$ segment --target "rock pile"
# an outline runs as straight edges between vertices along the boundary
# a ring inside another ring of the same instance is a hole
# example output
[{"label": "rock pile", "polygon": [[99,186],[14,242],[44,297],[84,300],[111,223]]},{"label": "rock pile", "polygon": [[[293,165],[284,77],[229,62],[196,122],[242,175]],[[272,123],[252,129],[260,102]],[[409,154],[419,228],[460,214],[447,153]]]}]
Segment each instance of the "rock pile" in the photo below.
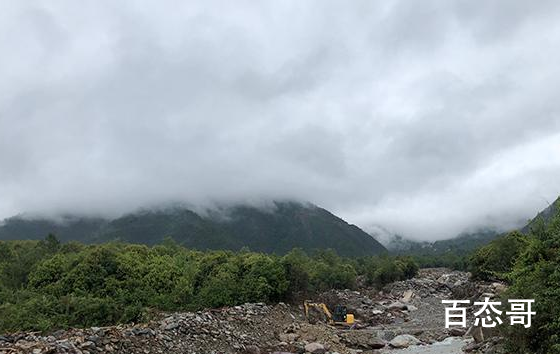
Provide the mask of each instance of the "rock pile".
[{"label": "rock pile", "polygon": [[32,333],[0,337],[0,354],[23,353],[39,354],[44,353],[77,353],[82,354],[105,353],[124,353],[137,354],[160,353],[236,353],[251,350],[255,353],[255,348],[262,349],[274,348],[278,342],[276,333],[295,320],[295,316],[291,313],[289,306],[282,304],[271,306],[263,304],[246,304],[246,305],[203,312],[187,313],[177,313],[143,325],[119,326],[104,328],[75,329],[66,331],[60,331],[48,336]]},{"label": "rock pile", "polygon": [[[349,312],[355,314],[357,321],[352,330],[337,328],[322,322],[311,324],[304,319],[302,306],[281,304],[272,306],[261,303],[188,313],[161,314],[158,318],[141,325],[125,325],[103,328],[71,329],[50,334],[28,333],[0,336],[0,354],[29,353],[33,354],[52,353],[74,353],[79,354],[116,353],[139,354],[163,353],[212,354],[241,353],[250,354],[281,353],[342,354],[373,353],[381,349],[388,352],[411,346],[429,344],[450,337],[462,337],[466,331],[461,329],[445,329],[442,299],[458,299],[455,295],[461,295],[463,299],[478,299],[484,296],[495,296],[505,289],[500,283],[469,283],[468,274],[444,269],[424,269],[415,278],[390,284],[380,291],[366,288],[359,291],[345,290],[332,290],[321,295],[315,300],[324,302],[331,308],[338,304],[346,305]],[[496,340],[487,333],[482,333],[482,338],[467,348],[471,353],[481,353],[490,346],[496,346]]]},{"label": "rock pile", "polygon": [[[393,297],[403,296],[404,293],[409,300],[413,296],[423,298],[434,297],[449,298],[452,293],[452,289],[462,286],[469,283],[469,278],[468,273],[457,271],[452,271],[439,268],[433,268],[420,270],[419,276],[402,281],[398,281],[387,285],[383,290]],[[407,291],[413,294],[407,293]]]}]

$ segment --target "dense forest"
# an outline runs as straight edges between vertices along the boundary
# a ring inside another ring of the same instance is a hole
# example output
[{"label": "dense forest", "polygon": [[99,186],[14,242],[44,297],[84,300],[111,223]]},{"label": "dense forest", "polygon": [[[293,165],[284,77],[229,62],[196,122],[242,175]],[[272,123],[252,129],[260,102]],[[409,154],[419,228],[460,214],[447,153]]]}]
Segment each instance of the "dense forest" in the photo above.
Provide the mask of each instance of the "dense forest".
[{"label": "dense forest", "polygon": [[297,248],[283,256],[271,255],[246,251],[197,251],[185,248],[168,239],[160,245],[151,246],[123,243],[112,243],[89,245],[73,242],[61,244],[53,234],[40,241],[0,241],[0,331],[47,330],[72,326],[96,326],[144,320],[155,310],[190,310],[240,304],[247,302],[266,302],[289,301],[326,289],[355,288],[360,277],[367,284],[380,286],[396,280],[412,277],[419,268],[410,257],[377,257],[341,258],[332,250],[318,250],[309,255]]},{"label": "dense forest", "polygon": [[525,233],[515,231],[484,246],[469,258],[469,268],[474,278],[486,280],[502,280],[510,284],[509,289],[503,295],[503,299],[535,299],[534,309],[537,313],[530,328],[511,326],[500,327],[508,341],[510,353],[560,353],[560,214],[557,209],[555,214],[542,213],[530,223],[530,227],[524,229]]}]

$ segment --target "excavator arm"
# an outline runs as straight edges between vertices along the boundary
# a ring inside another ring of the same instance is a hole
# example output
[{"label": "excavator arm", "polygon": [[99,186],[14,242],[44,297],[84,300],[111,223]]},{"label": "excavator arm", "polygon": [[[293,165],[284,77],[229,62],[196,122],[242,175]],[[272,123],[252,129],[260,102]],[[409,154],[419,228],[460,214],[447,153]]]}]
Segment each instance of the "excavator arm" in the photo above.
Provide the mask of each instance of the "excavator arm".
[{"label": "excavator arm", "polygon": [[307,299],[304,303],[305,315],[308,320],[309,318],[309,309],[312,308],[317,308],[321,310],[326,316],[329,323],[333,323],[334,321],[332,315],[327,306],[323,303],[314,303],[308,300]]}]

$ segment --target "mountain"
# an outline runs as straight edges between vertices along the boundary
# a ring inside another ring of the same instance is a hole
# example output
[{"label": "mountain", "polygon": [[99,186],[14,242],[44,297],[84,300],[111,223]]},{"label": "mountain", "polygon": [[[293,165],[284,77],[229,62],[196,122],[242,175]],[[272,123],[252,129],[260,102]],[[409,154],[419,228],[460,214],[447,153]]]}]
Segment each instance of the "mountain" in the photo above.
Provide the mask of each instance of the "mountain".
[{"label": "mountain", "polygon": [[521,232],[528,233],[537,223],[542,222],[546,224],[556,215],[560,207],[560,196],[551,204],[546,208],[537,214],[535,218],[531,219],[522,229],[521,227]]},{"label": "mountain", "polygon": [[416,253],[421,250],[425,248],[429,248],[432,243],[425,241],[417,241],[411,240],[399,235],[393,235],[385,239],[384,246],[388,249],[390,253],[399,254],[411,254]]},{"label": "mountain", "polygon": [[[419,242],[410,240],[396,234],[388,239],[384,244],[391,254],[436,255],[451,252],[458,254],[465,254],[487,244],[496,239],[508,233],[501,233],[491,229],[482,229],[478,231],[469,233],[464,233],[454,238],[432,242]],[[537,223],[542,222],[546,224],[557,214],[560,209],[560,197],[546,208],[540,212],[523,227],[519,230],[524,233],[528,233]]]},{"label": "mountain", "polygon": [[[453,252],[457,254],[464,254],[483,246],[498,238],[507,234],[502,232],[501,233],[491,229],[484,229],[474,232],[461,234],[455,238],[432,242],[419,242],[407,239],[397,235],[387,238],[386,236],[384,244],[390,253],[397,254],[420,255],[436,255],[448,252]],[[546,208],[540,212],[523,227],[519,230],[523,233],[527,233],[540,222],[547,224],[560,210],[560,197]]]},{"label": "mountain", "polygon": [[172,207],[155,210],[146,210],[125,215],[115,219],[87,218],[68,216],[56,221],[45,219],[29,219],[21,217],[7,218],[0,227],[0,240],[19,239],[42,239],[49,233],[53,233],[62,241],[74,240],[89,243],[95,243],[116,240],[153,245],[160,242],[166,237],[170,237],[180,244],[193,249],[224,249],[237,250],[246,247],[254,251],[283,254],[296,247],[307,250],[332,248],[343,256],[361,256],[383,253],[387,250],[372,237],[356,226],[348,223],[324,209],[311,204],[305,204],[294,202],[274,202],[272,208],[266,209],[242,205],[199,213],[183,207]]},{"label": "mountain", "polygon": [[431,246],[435,253],[439,254],[447,252],[454,252],[458,254],[462,254],[467,253],[487,244],[501,235],[501,233],[491,229],[482,229],[474,232],[465,232],[452,239],[442,240],[433,242]]},{"label": "mountain", "polygon": [[421,242],[410,240],[396,234],[389,242],[385,244],[386,248],[392,253],[396,254],[419,255],[440,255],[448,252],[452,252],[459,255],[468,253],[488,243],[501,235],[497,231],[490,229],[482,229],[475,232],[463,233],[454,238],[430,242],[425,241]]}]

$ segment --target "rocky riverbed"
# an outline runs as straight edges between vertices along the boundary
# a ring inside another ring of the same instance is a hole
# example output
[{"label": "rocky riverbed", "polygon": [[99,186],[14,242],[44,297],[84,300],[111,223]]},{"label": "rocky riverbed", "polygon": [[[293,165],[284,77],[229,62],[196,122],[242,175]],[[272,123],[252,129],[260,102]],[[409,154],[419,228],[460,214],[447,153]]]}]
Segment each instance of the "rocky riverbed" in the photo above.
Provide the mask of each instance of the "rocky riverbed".
[{"label": "rocky riverbed", "polygon": [[482,296],[494,295],[503,290],[503,285],[495,283],[474,283],[469,280],[468,273],[439,269],[422,269],[415,278],[390,284],[380,291],[368,288],[358,290],[330,291],[322,294],[313,300],[325,302],[330,306],[343,303],[356,317],[356,325],[351,329],[336,328],[321,321],[311,324],[304,318],[302,306],[283,304],[269,305],[260,303],[189,313],[160,314],[157,319],[144,324],[134,324],[100,328],[74,329],[46,334],[36,333],[23,333],[0,336],[0,354],[25,353],[79,353],[83,354],[104,353],[150,354],[155,353],[246,353],[250,354],[269,353],[338,353],[342,354],[375,353],[403,354],[408,353],[443,354],[469,352],[474,353],[499,352],[499,338],[475,328],[468,331],[459,328],[445,329],[443,299],[466,299],[477,300]]}]

